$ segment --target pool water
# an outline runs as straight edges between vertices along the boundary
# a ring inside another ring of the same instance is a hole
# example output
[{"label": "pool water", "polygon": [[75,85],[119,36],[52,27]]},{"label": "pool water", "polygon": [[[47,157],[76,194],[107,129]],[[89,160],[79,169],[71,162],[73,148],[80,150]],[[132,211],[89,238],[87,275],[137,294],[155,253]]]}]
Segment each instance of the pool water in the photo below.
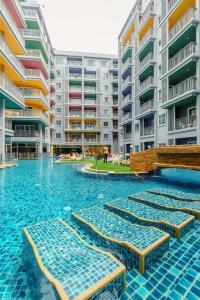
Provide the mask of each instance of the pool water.
[{"label": "pool water", "polygon": [[[106,176],[102,178],[97,176],[92,178],[83,175],[79,172],[80,166],[76,165],[64,165],[54,164],[52,159],[46,159],[34,161],[20,161],[18,167],[0,171],[0,299],[32,299],[30,295],[30,291],[22,261],[22,228],[28,225],[55,217],[59,217],[68,220],[71,213],[79,209],[95,205],[101,206],[106,202],[121,197],[125,197],[136,192],[143,191],[157,186],[170,188],[169,184],[149,179],[148,180],[126,179],[115,180]],[[134,271],[128,274],[128,287],[127,292],[124,296],[124,299],[142,299],[139,294],[133,298],[133,294],[145,285],[145,278],[136,273],[143,285],[138,282],[134,282],[135,275]],[[200,233],[200,228],[198,223],[194,233],[193,244],[191,240],[186,247],[194,245],[197,233]],[[194,189],[188,189],[178,186],[178,189],[186,191],[194,192]],[[77,229],[81,235],[87,239],[78,227]],[[200,245],[195,244],[194,249],[200,249]],[[178,241],[174,241],[172,246],[176,247]],[[141,293],[145,293],[146,288],[142,288]],[[153,272],[158,272],[153,269]],[[94,241],[89,242],[94,243]]]}]

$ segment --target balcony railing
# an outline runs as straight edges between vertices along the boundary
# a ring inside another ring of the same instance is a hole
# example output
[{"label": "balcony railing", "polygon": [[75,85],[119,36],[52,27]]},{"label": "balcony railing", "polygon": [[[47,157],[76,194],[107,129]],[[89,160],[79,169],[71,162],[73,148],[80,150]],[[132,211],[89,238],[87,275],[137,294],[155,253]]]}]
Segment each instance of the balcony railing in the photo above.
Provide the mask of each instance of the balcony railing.
[{"label": "balcony railing", "polygon": [[197,115],[195,114],[191,116],[188,116],[176,119],[175,122],[175,129],[177,130],[181,130],[191,128],[193,128],[197,126]]},{"label": "balcony railing", "polygon": [[113,124],[113,130],[118,130],[118,124]]},{"label": "balcony railing", "polygon": [[12,120],[8,118],[5,118],[5,128],[9,130],[12,130]]},{"label": "balcony railing", "polygon": [[132,78],[133,77],[129,76],[122,82],[122,89],[124,89],[126,85],[133,83],[132,82]]},{"label": "balcony railing", "polygon": [[122,98],[122,102],[121,105],[123,106],[131,102],[132,102],[132,98],[131,95],[128,95]]},{"label": "balcony railing", "polygon": [[42,60],[44,66],[46,67],[46,63],[43,57],[42,52],[38,49],[27,49],[26,56],[28,57],[32,57],[36,59],[38,59],[38,58]]},{"label": "balcony railing", "polygon": [[114,81],[118,81],[118,76],[112,76],[112,80]]},{"label": "balcony railing", "polygon": [[139,49],[141,49],[146,42],[150,37],[154,37],[154,31],[151,27],[151,29],[149,29],[139,43]]},{"label": "balcony railing", "polygon": [[9,47],[6,43],[2,36],[0,34],[0,47],[8,58],[12,63],[19,71],[24,77],[25,75],[25,71],[24,67],[21,63],[17,58],[16,56]]},{"label": "balcony railing", "polygon": [[172,99],[177,97],[191,90],[197,89],[196,88],[196,77],[190,77],[185,80],[174,86],[169,89],[169,99]]},{"label": "balcony railing", "polygon": [[154,54],[155,53],[151,52],[140,62],[140,69],[141,69],[145,66],[152,60],[154,60]]},{"label": "balcony railing", "polygon": [[24,138],[28,137],[32,137],[39,138],[40,134],[39,135],[39,131],[35,130],[15,130],[14,133],[14,137],[26,137]]},{"label": "balcony railing", "polygon": [[82,130],[82,126],[80,125],[81,126],[76,126],[70,125],[69,124],[68,129],[73,130]]},{"label": "balcony railing", "polygon": [[82,104],[82,100],[80,99],[70,99],[69,102],[69,104],[76,105],[81,105]]},{"label": "balcony railing", "polygon": [[113,94],[118,94],[118,88],[113,88]]},{"label": "balcony railing", "polygon": [[129,133],[125,133],[124,139],[127,140],[131,139],[131,132],[127,132]]},{"label": "balcony railing", "polygon": [[130,119],[132,119],[132,112],[128,112],[128,113],[122,115],[122,121],[126,121]]},{"label": "balcony railing", "polygon": [[84,116],[84,117],[88,118],[93,117],[91,118],[96,118],[97,116],[97,114],[96,113],[88,112],[85,111]]},{"label": "balcony railing", "polygon": [[82,61],[76,61],[68,60],[67,64],[71,66],[82,66]]},{"label": "balcony railing", "polygon": [[27,78],[36,79],[38,78],[42,80],[47,89],[48,89],[48,85],[46,80],[43,74],[40,70],[32,69],[26,69],[25,73]]},{"label": "balcony railing", "polygon": [[122,48],[121,52],[121,56],[123,56],[126,52],[128,49],[128,48],[132,47],[132,44],[130,43],[126,43],[124,47]]},{"label": "balcony railing", "polygon": [[118,118],[118,113],[116,112],[117,113],[113,112],[113,118]]},{"label": "balcony railing", "polygon": [[72,79],[81,79],[82,78],[82,74],[73,73],[69,73],[69,78]]},{"label": "balcony railing", "polygon": [[29,89],[23,88],[21,88],[20,91],[21,91],[23,96],[26,98],[34,98],[38,99],[38,98],[42,100],[45,104],[48,104],[48,100],[39,89],[35,89],[27,88]]},{"label": "balcony railing", "polygon": [[138,115],[150,110],[152,110],[154,107],[154,99],[153,99],[146,101],[144,104],[140,105],[139,104],[137,108],[136,106],[136,114]]},{"label": "balcony railing", "polygon": [[67,142],[72,143],[82,143],[82,137],[80,136],[76,136],[78,137],[69,137],[69,139],[67,139]]},{"label": "balcony railing", "polygon": [[89,125],[85,124],[84,129],[87,130],[97,130],[100,128],[98,126],[87,124]]},{"label": "balcony railing", "polygon": [[88,100],[84,100],[84,103],[82,104],[87,105],[97,105],[97,103],[96,99],[92,99]]},{"label": "balcony railing", "polygon": [[72,112],[72,110],[69,114],[69,117],[74,117],[81,118],[82,116],[81,112],[74,112],[76,111]]},{"label": "balcony railing", "polygon": [[92,80],[96,80],[96,74],[84,74],[84,78],[87,79]]},{"label": "balcony railing", "polygon": [[30,18],[35,18],[33,19],[37,18],[37,11],[34,9],[27,8],[23,8],[24,13],[25,17]]},{"label": "balcony railing", "polygon": [[122,72],[124,72],[128,67],[129,66],[132,64],[132,59],[130,58],[128,58],[124,64],[122,66]]},{"label": "balcony railing", "polygon": [[21,118],[25,117],[36,118],[40,118],[46,122],[46,123],[50,123],[49,122],[47,115],[40,110],[36,109],[28,109],[22,110],[18,109],[15,109],[11,110],[7,110],[6,112],[6,116],[13,117],[23,117]]},{"label": "balcony railing", "polygon": [[140,84],[139,88],[139,92],[142,92],[152,85],[154,84],[154,77],[152,76],[150,76],[142,82]]},{"label": "balcony railing", "polygon": [[78,85],[77,86],[73,85],[70,85],[69,87],[69,91],[80,92],[82,91],[82,87]]},{"label": "balcony railing", "polygon": [[154,133],[154,125],[152,125],[150,126],[145,127],[142,129],[141,136],[147,136],[155,134]]},{"label": "balcony railing", "polygon": [[21,102],[23,103],[24,102],[24,98],[20,90],[20,89],[17,88],[12,82],[8,80],[6,76],[2,73],[0,71],[0,87],[3,87],[7,93],[8,92],[14,99],[16,99]]},{"label": "balcony railing", "polygon": [[12,29],[12,30],[20,43],[21,43],[22,46],[25,47],[25,43],[23,38],[18,28],[11,15],[10,14],[9,10],[8,9],[4,3],[6,2],[2,0],[0,0],[0,10],[1,10],[3,15],[7,20],[7,21]]},{"label": "balcony railing", "polygon": [[168,0],[168,11],[170,11],[179,0]]},{"label": "balcony railing", "polygon": [[42,32],[38,29],[22,29],[21,32],[24,37],[40,38],[43,38]]},{"label": "balcony railing", "polygon": [[92,88],[93,87],[84,86],[84,90],[85,92],[89,92],[96,93],[96,87]]},{"label": "balcony railing", "polygon": [[195,42],[191,42],[182,49],[178,52],[172,57],[169,60],[169,70],[170,70],[181,63],[182,62],[188,57],[192,54],[198,53],[197,52],[197,44]]},{"label": "balcony railing", "polygon": [[141,19],[140,20],[140,26],[142,25],[149,15],[150,13],[154,12],[154,2],[150,2],[144,12]]},{"label": "balcony railing", "polygon": [[114,100],[116,101],[113,101],[113,106],[118,106],[118,100]]},{"label": "balcony railing", "polygon": [[169,41],[181,31],[186,25],[189,21],[195,17],[196,13],[195,9],[191,8],[189,8],[186,12],[175,24],[169,31]]}]

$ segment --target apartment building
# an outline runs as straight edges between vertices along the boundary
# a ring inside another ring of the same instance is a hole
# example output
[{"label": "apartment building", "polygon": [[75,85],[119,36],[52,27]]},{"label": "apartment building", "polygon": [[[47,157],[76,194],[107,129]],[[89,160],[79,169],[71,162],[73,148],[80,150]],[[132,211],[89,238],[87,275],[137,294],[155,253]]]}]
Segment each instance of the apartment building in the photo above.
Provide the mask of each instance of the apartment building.
[{"label": "apartment building", "polygon": [[199,8],[200,4],[199,0],[150,0],[148,1],[137,1],[126,22],[119,36],[119,102],[120,107],[119,120],[120,132],[119,137],[120,151],[125,153],[129,152],[131,147],[135,151],[140,151],[145,150],[157,145],[175,145],[200,143],[200,80],[199,76],[200,64],[200,43],[199,39],[200,35],[200,15]]},{"label": "apartment building", "polygon": [[106,145],[114,152],[118,152],[118,60],[116,56],[95,54],[88,53],[70,52],[55,51],[56,92],[56,130],[54,138],[54,154],[67,153],[74,151],[79,152],[86,151],[89,153],[102,153],[102,146]]},{"label": "apartment building", "polygon": [[55,88],[54,59],[53,50],[44,21],[39,5],[34,1],[0,0],[1,18],[0,55],[1,63],[1,83],[0,88],[2,92],[0,100],[1,106],[1,140],[1,156],[3,161],[9,158],[9,153],[14,153],[15,157],[24,158],[31,158],[49,155],[52,151],[52,133],[55,128],[55,114],[54,110],[55,100]]}]

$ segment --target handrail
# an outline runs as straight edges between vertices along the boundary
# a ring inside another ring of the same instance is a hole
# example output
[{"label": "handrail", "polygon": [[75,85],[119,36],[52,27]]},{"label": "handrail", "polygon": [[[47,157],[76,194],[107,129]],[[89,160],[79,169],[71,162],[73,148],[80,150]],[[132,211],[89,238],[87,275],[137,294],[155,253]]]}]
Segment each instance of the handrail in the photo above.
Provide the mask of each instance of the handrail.
[{"label": "handrail", "polygon": [[174,86],[169,89],[169,99],[172,99],[187,92],[191,90],[196,89],[196,77],[194,76],[192,77],[190,77]]},{"label": "handrail", "polygon": [[196,53],[197,51],[197,45],[196,43],[192,41],[183,48],[172,57],[169,60],[169,70],[170,70],[176,66],[183,61],[192,54]]},{"label": "handrail", "polygon": [[13,98],[20,100],[23,104],[24,101],[24,98],[20,90],[21,89],[19,89],[10,81],[8,79],[1,71],[0,73],[0,86],[1,86],[9,93],[13,96]]}]

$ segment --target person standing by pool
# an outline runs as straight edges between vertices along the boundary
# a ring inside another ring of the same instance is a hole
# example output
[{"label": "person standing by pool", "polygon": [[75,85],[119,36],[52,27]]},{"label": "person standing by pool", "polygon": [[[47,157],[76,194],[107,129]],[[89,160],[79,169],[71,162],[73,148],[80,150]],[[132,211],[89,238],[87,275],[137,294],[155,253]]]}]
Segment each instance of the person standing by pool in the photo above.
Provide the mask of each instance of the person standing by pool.
[{"label": "person standing by pool", "polygon": [[108,153],[108,148],[106,145],[103,150],[104,156],[104,163],[106,163],[107,165]]}]

